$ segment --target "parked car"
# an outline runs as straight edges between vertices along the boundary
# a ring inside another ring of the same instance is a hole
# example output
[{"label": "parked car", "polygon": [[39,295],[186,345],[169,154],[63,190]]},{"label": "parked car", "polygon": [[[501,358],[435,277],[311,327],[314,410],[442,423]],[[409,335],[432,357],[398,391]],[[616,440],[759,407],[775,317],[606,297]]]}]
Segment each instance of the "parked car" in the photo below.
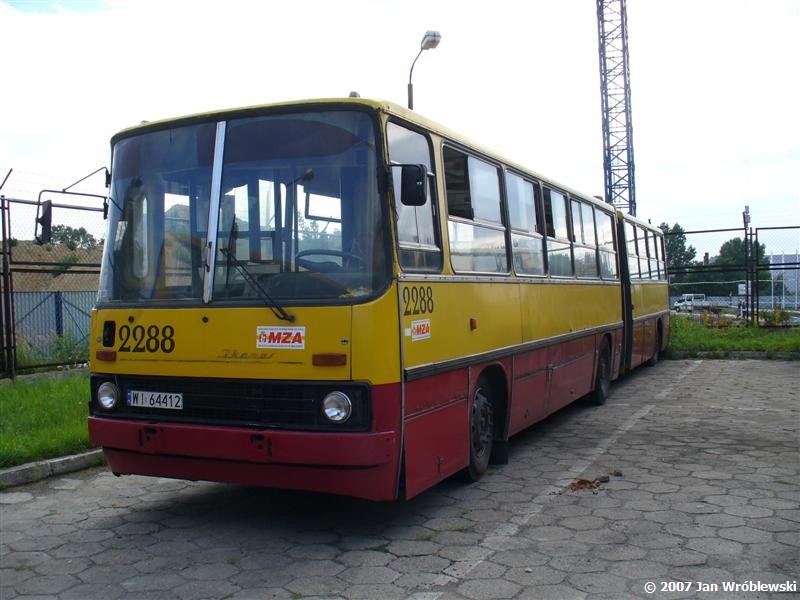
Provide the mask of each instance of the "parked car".
[{"label": "parked car", "polygon": [[697,309],[704,309],[710,307],[710,302],[706,300],[705,294],[699,294],[687,293],[689,294],[684,294],[674,302],[673,309],[677,312],[690,312]]}]

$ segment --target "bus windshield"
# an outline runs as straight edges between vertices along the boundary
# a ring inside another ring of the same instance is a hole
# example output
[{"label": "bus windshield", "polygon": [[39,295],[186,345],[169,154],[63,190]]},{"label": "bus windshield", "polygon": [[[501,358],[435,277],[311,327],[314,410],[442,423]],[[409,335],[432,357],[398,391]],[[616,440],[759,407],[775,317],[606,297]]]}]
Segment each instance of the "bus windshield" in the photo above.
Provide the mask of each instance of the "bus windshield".
[{"label": "bus windshield", "polygon": [[[121,139],[115,144],[112,164],[111,211],[98,301],[202,301],[205,291],[210,301],[263,302],[264,291],[279,302],[340,301],[372,295],[386,286],[390,272],[384,210],[378,194],[378,170],[374,126],[367,112],[333,110],[231,119],[225,123],[224,150],[216,148],[216,156],[223,155],[219,198],[211,198],[217,124],[212,122],[157,131]],[[215,256],[208,256],[209,239],[215,240]]]}]

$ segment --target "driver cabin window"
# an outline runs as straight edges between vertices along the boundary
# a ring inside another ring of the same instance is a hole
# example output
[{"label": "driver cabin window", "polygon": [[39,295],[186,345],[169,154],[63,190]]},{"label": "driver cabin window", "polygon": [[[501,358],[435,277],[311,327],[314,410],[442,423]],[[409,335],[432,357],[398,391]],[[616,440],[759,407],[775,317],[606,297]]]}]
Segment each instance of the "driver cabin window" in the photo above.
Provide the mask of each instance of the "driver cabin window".
[{"label": "driver cabin window", "polygon": [[400,201],[401,193],[401,168],[392,168],[398,248],[400,266],[406,271],[440,271],[443,262],[437,226],[434,178],[431,166],[431,156],[429,144],[425,136],[394,123],[388,123],[387,130],[390,163],[395,165],[408,164],[423,164],[427,169],[428,194],[426,203],[421,206],[406,206]]}]

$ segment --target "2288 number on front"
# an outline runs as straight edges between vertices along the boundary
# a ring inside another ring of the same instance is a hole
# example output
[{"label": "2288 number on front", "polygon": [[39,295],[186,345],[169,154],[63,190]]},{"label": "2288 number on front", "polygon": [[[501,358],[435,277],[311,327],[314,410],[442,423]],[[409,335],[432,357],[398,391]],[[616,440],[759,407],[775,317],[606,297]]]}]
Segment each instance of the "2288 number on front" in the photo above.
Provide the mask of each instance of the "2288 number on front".
[{"label": "2288 number on front", "polygon": [[153,353],[157,352],[170,353],[175,349],[175,341],[174,337],[175,331],[173,326],[167,325],[160,327],[156,325],[145,326],[137,325],[132,327],[124,325],[119,328],[119,337],[121,344],[118,350],[120,352],[147,353]]}]

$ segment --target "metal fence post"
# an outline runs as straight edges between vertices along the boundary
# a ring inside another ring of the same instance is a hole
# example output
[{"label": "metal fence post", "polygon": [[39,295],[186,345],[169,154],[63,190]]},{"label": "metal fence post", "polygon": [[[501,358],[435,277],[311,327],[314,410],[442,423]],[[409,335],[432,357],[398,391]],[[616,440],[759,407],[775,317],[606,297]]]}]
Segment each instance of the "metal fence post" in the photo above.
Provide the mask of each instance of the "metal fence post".
[{"label": "metal fence post", "polygon": [[751,318],[751,324],[757,326],[759,323],[757,312],[759,309],[759,289],[757,277],[757,262],[758,248],[756,244],[755,259],[754,258],[753,244],[754,238],[754,232],[751,226],[749,230],[750,250],[749,256],[750,266],[749,276],[751,287],[755,289],[752,293],[753,297],[753,308]]},{"label": "metal fence post", "polygon": [[15,366],[15,342],[13,312],[13,298],[12,279],[10,269],[10,254],[11,250],[10,237],[10,222],[9,205],[4,195],[0,195],[0,213],[2,213],[2,301],[2,314],[3,318],[2,327],[3,332],[0,339],[3,343],[3,372],[13,379],[16,375]]},{"label": "metal fence post", "polygon": [[[755,245],[755,257],[753,261],[754,277],[755,287],[756,307],[755,311],[756,315],[760,314],[760,279],[759,262],[761,258],[759,255],[759,250],[760,250],[758,238],[758,229],[756,229],[754,234],[751,228],[751,239],[754,235]],[[758,325],[759,321],[757,317],[756,318],[755,324]]]},{"label": "metal fence post", "polygon": [[63,337],[64,333],[63,297],[63,293],[59,291],[54,292],[55,316],[55,323],[56,335],[59,337]]}]

